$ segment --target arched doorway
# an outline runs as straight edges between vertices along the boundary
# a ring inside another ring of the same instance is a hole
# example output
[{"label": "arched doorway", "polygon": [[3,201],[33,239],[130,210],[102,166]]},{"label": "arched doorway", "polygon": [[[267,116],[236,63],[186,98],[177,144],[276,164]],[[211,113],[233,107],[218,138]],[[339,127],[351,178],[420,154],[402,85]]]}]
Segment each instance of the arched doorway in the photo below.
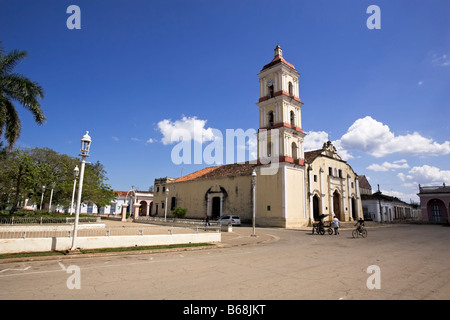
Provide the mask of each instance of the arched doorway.
[{"label": "arched doorway", "polygon": [[210,218],[214,219],[219,217],[223,215],[225,202],[226,202],[227,194],[226,190],[218,184],[215,184],[207,190],[205,197],[206,203],[206,213]]},{"label": "arched doorway", "polygon": [[141,205],[139,209],[139,216],[146,216],[147,214],[148,209],[148,205],[146,201],[141,201],[140,204]]},{"label": "arched doorway", "polygon": [[341,218],[340,195],[337,190],[333,193],[333,207],[335,216],[340,220],[341,220]]},{"label": "arched doorway", "polygon": [[221,213],[221,197],[216,196],[212,198],[212,205],[211,218],[214,219],[220,217]]},{"label": "arched doorway", "polygon": [[320,200],[317,194],[313,196],[313,217],[315,221],[317,221],[321,218],[319,218],[320,212]]},{"label": "arched doorway", "polygon": [[444,202],[438,199],[432,199],[428,201],[427,206],[428,217],[429,221],[439,223],[446,221],[448,216],[446,208]]},{"label": "arched doorway", "polygon": [[351,199],[351,203],[352,217],[354,221],[358,220],[357,214],[356,203],[356,199],[352,197]]}]

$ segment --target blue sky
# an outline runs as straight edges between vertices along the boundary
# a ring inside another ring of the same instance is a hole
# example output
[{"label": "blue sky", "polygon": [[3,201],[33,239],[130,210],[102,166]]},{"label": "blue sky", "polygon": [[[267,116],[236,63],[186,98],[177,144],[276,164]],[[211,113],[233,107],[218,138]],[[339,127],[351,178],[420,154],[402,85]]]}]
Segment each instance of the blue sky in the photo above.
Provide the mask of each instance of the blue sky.
[{"label": "blue sky", "polygon": [[[164,144],[163,123],[168,131],[191,124],[198,125],[207,135],[214,129],[224,133],[226,129],[258,129],[259,84],[257,74],[273,57],[273,50],[278,43],[283,49],[283,57],[300,71],[300,97],[304,104],[302,108],[302,126],[307,135],[306,149],[318,148],[329,138],[356,172],[367,176],[374,190],[379,185],[383,192],[398,196],[405,201],[417,200],[418,183],[438,185],[450,181],[450,2],[446,0],[424,0],[260,1],[233,0],[137,1],[45,1],[1,0],[0,23],[0,39],[5,50],[20,49],[30,54],[15,70],[26,75],[43,86],[46,94],[41,104],[48,121],[42,126],[36,125],[28,112],[17,104],[23,127],[17,147],[49,147],[60,153],[78,156],[81,136],[88,130],[93,140],[90,161],[99,161],[105,165],[110,185],[116,190],[129,190],[132,185],[146,191],[157,177],[177,177],[205,167],[210,164],[174,164],[170,156],[175,144]],[[69,30],[66,25],[68,5],[77,4],[81,10],[81,29]],[[368,5],[377,4],[381,10],[381,29],[369,30],[366,25]]]}]

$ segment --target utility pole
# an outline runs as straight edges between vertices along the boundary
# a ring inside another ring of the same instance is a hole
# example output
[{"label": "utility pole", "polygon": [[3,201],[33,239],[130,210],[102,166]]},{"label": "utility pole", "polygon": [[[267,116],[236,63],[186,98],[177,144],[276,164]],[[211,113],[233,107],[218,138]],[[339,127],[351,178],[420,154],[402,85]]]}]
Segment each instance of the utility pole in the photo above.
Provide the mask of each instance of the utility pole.
[{"label": "utility pole", "polygon": [[383,216],[381,202],[381,193],[380,189],[379,184],[377,184],[378,188],[379,197],[378,201],[379,199],[379,203],[380,217],[381,221],[379,222],[383,223]]}]

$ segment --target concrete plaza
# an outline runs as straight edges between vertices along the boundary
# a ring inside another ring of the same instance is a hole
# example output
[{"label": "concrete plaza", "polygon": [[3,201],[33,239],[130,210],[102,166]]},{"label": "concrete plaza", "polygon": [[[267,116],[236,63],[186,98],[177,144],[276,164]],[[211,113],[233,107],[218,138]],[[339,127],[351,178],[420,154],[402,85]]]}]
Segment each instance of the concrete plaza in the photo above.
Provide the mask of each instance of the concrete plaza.
[{"label": "concrete plaza", "polygon": [[[341,230],[340,235],[312,235],[310,229],[289,230],[272,228],[257,228],[257,237],[251,237],[251,227],[234,227],[232,233],[222,233],[222,243],[212,248],[191,250],[176,250],[160,252],[143,252],[131,254],[118,254],[62,257],[0,261],[0,299],[115,299],[136,300],[191,299],[195,300],[214,299],[238,300],[245,299],[280,299],[284,300],[317,299],[343,300],[348,299],[450,299],[450,280],[448,276],[450,228],[437,225],[398,224],[368,228],[368,238],[352,239],[351,228]],[[80,288],[70,289],[70,266],[78,267]],[[370,288],[374,274],[373,266],[377,267],[379,288]]]}]

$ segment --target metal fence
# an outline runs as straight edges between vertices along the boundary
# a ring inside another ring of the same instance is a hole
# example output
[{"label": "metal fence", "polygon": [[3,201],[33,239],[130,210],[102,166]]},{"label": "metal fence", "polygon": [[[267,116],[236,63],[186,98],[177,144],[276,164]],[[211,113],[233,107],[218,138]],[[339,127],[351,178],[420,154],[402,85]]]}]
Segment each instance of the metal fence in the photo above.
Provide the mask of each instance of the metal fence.
[{"label": "metal fence", "polygon": [[[184,225],[189,226],[187,225],[198,226],[203,226],[205,225],[205,221],[201,219],[191,219],[167,218],[161,217],[143,216],[139,216],[136,220],[136,222],[145,223],[171,224],[173,225],[177,224],[178,225]],[[209,221],[209,225],[213,227],[220,227],[220,223],[216,221]]]},{"label": "metal fence", "polygon": [[[30,224],[41,224],[39,225],[48,224],[67,224],[74,223],[76,217],[19,217],[14,216],[10,217],[0,217],[0,225],[14,225],[23,224],[21,225]],[[79,222],[86,223],[96,222],[100,219],[99,217],[85,216],[79,216]]]}]

